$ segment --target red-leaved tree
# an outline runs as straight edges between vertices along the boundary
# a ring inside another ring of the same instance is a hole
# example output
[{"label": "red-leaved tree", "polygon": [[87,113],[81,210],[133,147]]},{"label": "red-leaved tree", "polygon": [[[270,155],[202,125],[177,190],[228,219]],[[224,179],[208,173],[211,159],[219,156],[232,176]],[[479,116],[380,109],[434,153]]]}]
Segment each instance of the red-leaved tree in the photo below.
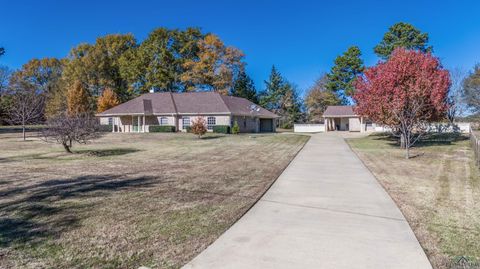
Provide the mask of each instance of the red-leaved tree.
[{"label": "red-leaved tree", "polygon": [[438,58],[426,53],[398,48],[393,53],[388,61],[379,63],[375,66],[367,69],[362,76],[358,77],[355,84],[356,92],[353,99],[357,102],[356,111],[359,115],[367,117],[373,121],[390,127],[394,133],[399,135],[402,147],[406,149],[406,158],[409,159],[409,150],[428,128],[429,123],[439,120],[445,117],[448,106],[447,97],[450,84],[449,72],[443,68]]}]

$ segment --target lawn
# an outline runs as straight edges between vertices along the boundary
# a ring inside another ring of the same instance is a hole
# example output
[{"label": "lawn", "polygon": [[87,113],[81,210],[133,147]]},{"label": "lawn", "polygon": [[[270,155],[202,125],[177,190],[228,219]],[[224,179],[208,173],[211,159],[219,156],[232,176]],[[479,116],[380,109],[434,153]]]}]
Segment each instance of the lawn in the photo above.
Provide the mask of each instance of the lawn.
[{"label": "lawn", "polygon": [[408,160],[404,159],[404,153],[392,138],[382,134],[376,134],[367,137],[347,140],[352,148],[374,174],[400,208],[410,224],[431,262],[434,268],[447,268],[462,256],[468,257],[471,261],[480,261],[480,177],[479,168],[474,165],[473,152],[469,145],[468,136],[434,135],[427,138],[417,145],[411,152],[417,157]]},{"label": "lawn", "polygon": [[189,134],[107,134],[90,144],[73,147],[75,154],[66,154],[59,145],[51,144],[32,138],[25,142],[21,141],[20,134],[0,134],[0,268],[137,268],[144,265],[153,268],[178,268],[190,260],[210,244],[250,208],[278,176],[308,140],[307,136],[280,134],[272,135],[210,135],[200,140]]}]

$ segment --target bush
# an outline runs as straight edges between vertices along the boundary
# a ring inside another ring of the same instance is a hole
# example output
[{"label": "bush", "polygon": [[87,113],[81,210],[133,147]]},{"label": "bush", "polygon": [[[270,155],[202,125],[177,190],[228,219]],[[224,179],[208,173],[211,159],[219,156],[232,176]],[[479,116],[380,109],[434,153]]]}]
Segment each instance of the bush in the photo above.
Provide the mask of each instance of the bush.
[{"label": "bush", "polygon": [[112,132],[112,130],[113,126],[111,125],[99,125],[99,132]]},{"label": "bush", "polygon": [[175,126],[163,125],[150,125],[149,128],[149,132],[175,132],[176,130]]},{"label": "bush", "polygon": [[187,126],[183,129],[185,129],[187,133],[191,133],[192,132],[191,127],[192,126]]},{"label": "bush", "polygon": [[215,125],[217,126],[213,126],[213,131],[214,133],[218,133],[229,134],[230,132],[230,126],[226,125]]},{"label": "bush", "polygon": [[237,120],[236,122],[235,120],[234,125],[232,128],[232,132],[233,134],[237,134],[241,131],[240,130]]},{"label": "bush", "polygon": [[205,119],[202,117],[198,117],[192,121],[191,128],[191,132],[198,136],[198,138],[199,138],[207,132],[207,128]]}]

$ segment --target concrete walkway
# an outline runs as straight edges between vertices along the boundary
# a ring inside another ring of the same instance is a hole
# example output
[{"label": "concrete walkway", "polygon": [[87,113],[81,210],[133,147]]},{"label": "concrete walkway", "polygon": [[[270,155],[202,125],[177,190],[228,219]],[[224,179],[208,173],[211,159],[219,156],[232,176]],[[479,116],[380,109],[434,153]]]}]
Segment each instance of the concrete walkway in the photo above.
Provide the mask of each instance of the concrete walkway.
[{"label": "concrete walkway", "polygon": [[431,268],[430,263],[402,214],[388,195],[339,135],[333,134],[315,134],[269,190],[254,207],[210,246],[183,268],[202,268],[215,269],[240,268],[244,269],[257,268],[268,269],[293,268],[409,268]]}]

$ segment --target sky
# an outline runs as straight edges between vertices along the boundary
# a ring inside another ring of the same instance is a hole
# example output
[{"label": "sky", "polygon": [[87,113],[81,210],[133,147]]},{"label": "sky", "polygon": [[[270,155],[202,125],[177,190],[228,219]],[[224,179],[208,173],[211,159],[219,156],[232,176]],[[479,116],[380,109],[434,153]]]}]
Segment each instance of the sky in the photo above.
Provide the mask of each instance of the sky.
[{"label": "sky", "polygon": [[246,55],[247,71],[254,81],[258,90],[263,89],[273,64],[277,67],[284,77],[297,85],[302,94],[323,73],[329,71],[335,58],[353,44],[360,47],[365,64],[370,67],[379,61],[372,48],[378,44],[390,26],[398,22],[408,22],[429,35],[436,56],[440,58],[444,66],[450,69],[459,68],[466,72],[480,61],[480,1],[449,1],[445,0],[429,1],[346,1],[306,1],[302,0],[288,1],[238,1],[198,1],[146,1],[142,0],[130,1],[85,0],[79,1],[27,1],[17,0],[0,3],[0,47],[6,48],[6,54],[0,58],[0,64],[18,68],[32,58],[55,57],[65,57],[71,48],[83,42],[93,43],[98,36],[115,33],[133,33],[139,42],[146,38],[149,32],[158,27],[178,28],[199,27],[205,32],[215,33],[227,44],[241,49]]}]

